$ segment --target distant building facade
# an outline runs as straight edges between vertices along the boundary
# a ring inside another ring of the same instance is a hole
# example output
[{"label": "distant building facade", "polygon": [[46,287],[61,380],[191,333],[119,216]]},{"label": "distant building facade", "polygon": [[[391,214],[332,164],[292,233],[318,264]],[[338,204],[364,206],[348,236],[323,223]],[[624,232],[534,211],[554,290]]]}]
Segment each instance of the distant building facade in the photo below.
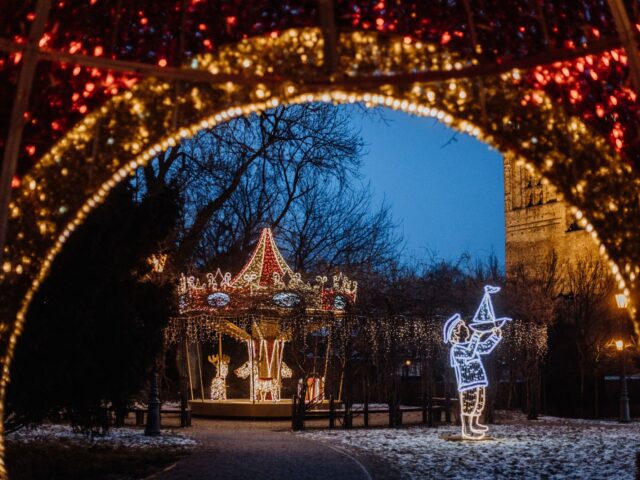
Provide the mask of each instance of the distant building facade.
[{"label": "distant building facade", "polygon": [[597,246],[588,233],[578,226],[570,210],[559,198],[554,187],[543,183],[540,177],[530,172],[523,166],[516,165],[512,155],[504,155],[506,251],[506,266],[507,276],[518,264],[537,265],[549,258],[550,252],[555,251],[561,265],[571,264],[578,258],[598,258]]}]

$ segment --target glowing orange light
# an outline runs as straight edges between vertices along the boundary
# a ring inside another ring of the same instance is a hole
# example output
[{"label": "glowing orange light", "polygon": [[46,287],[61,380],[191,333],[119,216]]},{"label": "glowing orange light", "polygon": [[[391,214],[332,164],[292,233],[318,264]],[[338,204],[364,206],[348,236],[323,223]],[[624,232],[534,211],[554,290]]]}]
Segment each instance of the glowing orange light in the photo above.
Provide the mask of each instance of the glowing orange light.
[{"label": "glowing orange light", "polygon": [[167,60],[165,59],[161,59],[158,61],[158,65],[161,67],[163,67],[167,66]]}]

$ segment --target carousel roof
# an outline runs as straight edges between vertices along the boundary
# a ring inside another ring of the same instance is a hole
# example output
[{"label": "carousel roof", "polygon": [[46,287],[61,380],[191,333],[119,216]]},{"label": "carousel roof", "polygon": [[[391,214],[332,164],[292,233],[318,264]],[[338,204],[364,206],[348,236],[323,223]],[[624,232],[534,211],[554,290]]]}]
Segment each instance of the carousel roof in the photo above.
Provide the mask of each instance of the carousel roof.
[{"label": "carousel roof", "polygon": [[318,276],[314,285],[302,280],[301,274],[293,271],[280,253],[270,228],[264,228],[249,260],[235,277],[218,269],[215,273],[208,273],[201,279],[196,276],[181,276],[178,288],[180,314],[188,314],[206,312],[218,314],[241,313],[258,309],[267,311],[302,308],[308,312],[341,312],[356,301],[357,282],[351,280],[341,273],[333,276],[331,282],[327,276]]},{"label": "carousel roof", "polygon": [[287,276],[293,276],[293,272],[284,259],[277,246],[270,228],[264,228],[249,261],[230,283],[233,288],[245,288],[256,284],[262,287],[266,287],[275,286],[279,280]]}]

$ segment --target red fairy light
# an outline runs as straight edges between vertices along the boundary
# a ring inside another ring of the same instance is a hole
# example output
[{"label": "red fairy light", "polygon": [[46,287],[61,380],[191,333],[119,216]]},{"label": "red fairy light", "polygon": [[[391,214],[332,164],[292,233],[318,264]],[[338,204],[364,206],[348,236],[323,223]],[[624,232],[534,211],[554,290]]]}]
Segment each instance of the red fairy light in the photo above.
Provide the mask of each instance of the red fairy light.
[{"label": "red fairy light", "polygon": [[277,31],[273,31],[270,33],[270,37],[276,39],[274,38],[278,38],[279,34],[279,32]]},{"label": "red fairy light", "polygon": [[161,67],[166,67],[167,65],[167,60],[163,58],[158,61],[158,65]]},{"label": "red fairy light", "polygon": [[378,17],[375,22],[378,29],[382,28],[384,25],[384,20],[382,17]]},{"label": "red fairy light", "polygon": [[206,48],[210,49],[212,48],[212,44],[211,40],[207,39],[206,38],[203,42],[203,44]]},{"label": "red fairy light", "polygon": [[200,23],[198,27],[200,31],[205,31],[207,27],[206,28],[206,24],[202,23]]},{"label": "red fairy light", "polygon": [[237,18],[234,16],[229,16],[225,19],[227,27],[229,28],[233,27],[237,25]]},{"label": "red fairy light", "polygon": [[101,46],[96,46],[94,49],[94,56],[101,56],[103,53],[103,47]]},{"label": "red fairy light", "polygon": [[443,45],[445,45],[450,42],[451,38],[451,36],[449,32],[444,32],[441,37],[440,43]]},{"label": "red fairy light", "polygon": [[79,66],[77,66],[73,69],[72,74],[75,76],[79,75],[81,71],[81,67]]},{"label": "red fairy light", "polygon": [[601,104],[597,104],[599,105],[596,105],[596,115],[601,118],[604,116],[605,112],[604,108]]},{"label": "red fairy light", "polygon": [[32,156],[34,155],[36,151],[36,147],[33,145],[28,145],[25,147],[25,151],[26,151],[28,155]]},{"label": "red fairy light", "polygon": [[51,36],[47,33],[45,33],[41,38],[39,41],[39,47],[45,47],[51,38]]},{"label": "red fairy light", "polygon": [[403,38],[403,42],[406,44],[411,44],[412,40],[410,36],[406,36]]},{"label": "red fairy light", "polygon": [[144,26],[145,25],[147,25],[148,21],[149,20],[145,17],[142,17],[140,20],[140,24]]},{"label": "red fairy light", "polygon": [[22,58],[22,53],[20,52],[16,52],[13,56],[13,60],[14,64],[19,64]]},{"label": "red fairy light", "polygon": [[21,182],[19,177],[15,175],[12,177],[11,184],[11,188],[15,189],[20,187]]},{"label": "red fairy light", "polygon": [[33,21],[35,18],[35,12],[29,12],[26,17],[28,21]]}]

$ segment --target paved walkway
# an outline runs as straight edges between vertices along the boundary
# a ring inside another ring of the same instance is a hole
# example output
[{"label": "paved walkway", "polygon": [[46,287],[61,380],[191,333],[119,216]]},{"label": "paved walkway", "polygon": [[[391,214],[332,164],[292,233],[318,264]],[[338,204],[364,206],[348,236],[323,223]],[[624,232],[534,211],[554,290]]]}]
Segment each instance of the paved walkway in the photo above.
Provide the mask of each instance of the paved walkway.
[{"label": "paved walkway", "polygon": [[154,480],[194,480],[227,479],[250,480],[273,479],[299,480],[332,479],[367,480],[396,477],[395,472],[391,472],[375,458],[356,458],[351,454],[325,443],[308,439],[302,435],[289,431],[287,423],[281,422],[220,421],[201,419],[194,419],[194,426],[185,431],[200,443],[195,452],[168,469],[151,477]]}]

